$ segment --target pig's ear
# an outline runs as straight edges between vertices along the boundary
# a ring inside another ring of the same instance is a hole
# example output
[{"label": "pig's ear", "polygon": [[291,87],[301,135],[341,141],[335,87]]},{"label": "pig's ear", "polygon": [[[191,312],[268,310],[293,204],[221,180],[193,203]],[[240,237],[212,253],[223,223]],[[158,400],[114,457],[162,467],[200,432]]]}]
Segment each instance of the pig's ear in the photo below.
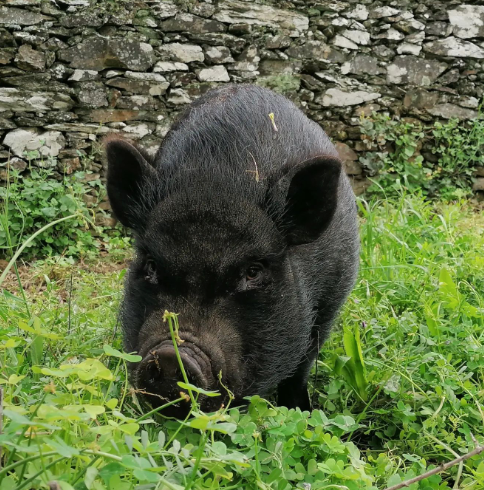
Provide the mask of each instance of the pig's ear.
[{"label": "pig's ear", "polygon": [[153,184],[158,176],[155,170],[146,159],[144,154],[126,140],[112,138],[105,141],[105,146],[108,164],[107,183],[107,190],[110,203],[116,217],[123,225],[138,231],[143,227],[147,209],[149,189],[154,187]]},{"label": "pig's ear", "polygon": [[287,175],[290,180],[286,197],[285,211],[283,219],[286,238],[289,245],[298,245],[311,242],[317,239],[330,223],[337,206],[338,188],[342,165],[338,159],[324,156],[314,158],[292,168]]}]

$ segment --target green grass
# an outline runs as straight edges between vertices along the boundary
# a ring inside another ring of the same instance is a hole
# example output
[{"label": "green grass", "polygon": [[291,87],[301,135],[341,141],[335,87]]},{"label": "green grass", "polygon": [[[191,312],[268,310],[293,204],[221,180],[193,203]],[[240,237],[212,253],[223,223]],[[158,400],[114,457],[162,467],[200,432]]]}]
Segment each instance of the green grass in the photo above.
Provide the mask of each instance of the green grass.
[{"label": "green grass", "polygon": [[[92,490],[241,488],[246,489],[384,489],[473,450],[477,441],[484,444],[484,213],[466,204],[427,203],[416,197],[406,197],[394,203],[360,201],[362,248],[361,272],[356,287],[329,341],[325,344],[312,378],[311,391],[317,410],[310,413],[274,407],[271,403],[254,396],[248,409],[228,407],[212,415],[194,411],[191,418],[181,422],[143,413],[126,379],[126,359],[136,359],[122,353],[117,315],[125,266],[101,260],[75,265],[53,259],[17,269],[23,292],[15,275],[9,274],[0,297],[0,384],[4,393],[0,490],[47,489],[54,479],[64,489]],[[410,490],[484,489],[484,454],[479,454],[442,473],[409,486]],[[190,387],[195,399],[199,391]]]}]

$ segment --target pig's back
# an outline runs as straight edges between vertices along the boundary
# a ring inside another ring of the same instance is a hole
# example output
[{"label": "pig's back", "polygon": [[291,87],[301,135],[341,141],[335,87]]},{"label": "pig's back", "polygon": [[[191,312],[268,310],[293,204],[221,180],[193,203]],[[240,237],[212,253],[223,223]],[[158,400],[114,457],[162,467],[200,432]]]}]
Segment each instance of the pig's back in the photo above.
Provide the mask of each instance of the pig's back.
[{"label": "pig's back", "polygon": [[309,119],[288,99],[267,89],[251,85],[238,84],[226,86],[212,90],[194,102],[181,116],[166,136],[156,156],[156,165],[160,170],[169,168],[190,167],[193,171],[233,173],[235,178],[243,177],[254,177],[253,171],[257,167],[261,181],[268,178],[279,168],[288,163],[296,164],[318,155],[338,156],[329,139],[318,125]]}]

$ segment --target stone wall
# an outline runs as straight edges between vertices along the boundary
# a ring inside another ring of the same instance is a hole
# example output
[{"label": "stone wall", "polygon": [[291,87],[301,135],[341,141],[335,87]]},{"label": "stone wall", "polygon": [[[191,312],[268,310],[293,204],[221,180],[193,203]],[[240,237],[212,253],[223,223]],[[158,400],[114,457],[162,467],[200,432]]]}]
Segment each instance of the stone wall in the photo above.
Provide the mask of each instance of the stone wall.
[{"label": "stone wall", "polygon": [[[428,121],[438,118],[474,118],[484,91],[484,6],[480,1],[432,0],[333,0],[251,1],[142,0],[0,0],[0,178],[5,182],[7,161],[17,170],[28,171],[28,164],[55,168],[58,177],[82,169],[94,172],[85,178],[103,178],[102,157],[98,142],[105,133],[117,132],[139,141],[148,148],[155,150],[174,118],[187,104],[215,85],[231,82],[252,82],[272,88],[288,96],[327,131],[336,143],[358,194],[368,185],[357,157],[367,149],[360,138],[359,115],[383,110]],[[98,206],[96,195],[86,196],[87,201]]]}]

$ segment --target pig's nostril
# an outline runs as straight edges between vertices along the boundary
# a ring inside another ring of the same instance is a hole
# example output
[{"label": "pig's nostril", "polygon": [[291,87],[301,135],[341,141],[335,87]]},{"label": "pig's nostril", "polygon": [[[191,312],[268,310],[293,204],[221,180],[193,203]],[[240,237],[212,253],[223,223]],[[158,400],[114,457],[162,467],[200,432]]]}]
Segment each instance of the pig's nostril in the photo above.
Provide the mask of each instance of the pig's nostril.
[{"label": "pig's nostril", "polygon": [[[161,382],[172,382],[183,381],[183,376],[175,350],[172,346],[164,346],[152,352],[153,359],[153,363],[157,368],[159,377]],[[206,388],[207,382],[206,377],[203,373],[199,363],[194,354],[190,349],[180,349],[180,356],[189,382],[201,388]]]},{"label": "pig's nostril", "polygon": [[162,351],[156,351],[152,353],[154,362],[162,378],[181,380],[181,372],[177,357],[175,351],[172,347],[171,350],[169,348]]}]

